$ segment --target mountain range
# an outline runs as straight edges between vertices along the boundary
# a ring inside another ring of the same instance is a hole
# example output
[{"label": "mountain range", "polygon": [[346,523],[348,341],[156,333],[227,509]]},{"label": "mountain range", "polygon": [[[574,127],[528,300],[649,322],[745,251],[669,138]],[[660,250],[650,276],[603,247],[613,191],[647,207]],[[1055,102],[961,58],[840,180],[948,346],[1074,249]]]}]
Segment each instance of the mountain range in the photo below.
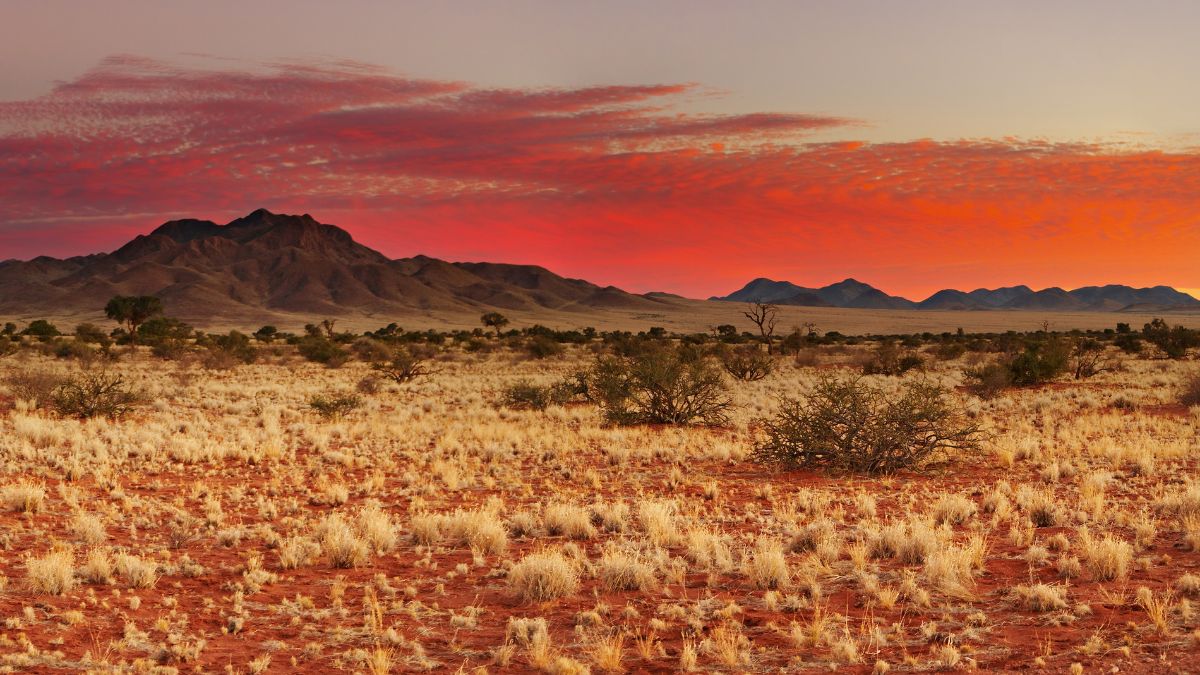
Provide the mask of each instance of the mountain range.
[{"label": "mountain range", "polygon": [[[532,320],[585,325],[599,314],[621,314],[637,324],[714,314],[716,305],[663,292],[640,294],[560,276],[540,266],[475,262],[450,262],[422,255],[393,259],[355,241],[347,231],[305,215],[282,215],[261,209],[222,225],[207,220],[185,219],[167,222],[114,251],[61,259],[48,257],[0,262],[0,316],[59,316],[98,317],[107,300],[115,295],[157,295],[172,315],[201,326],[230,321],[244,326],[254,321],[348,316],[371,320],[413,317],[428,325],[471,325],[482,312],[499,311]],[[998,309],[1159,312],[1180,309],[1200,310],[1200,301],[1168,287],[1136,288],[1115,285],[1067,290],[1056,288],[1035,291],[1026,286],[969,291],[943,290],[918,303],[851,279],[817,289],[761,278],[716,301],[766,301],[784,305],[839,308],[931,310],[991,310]]]},{"label": "mountain range", "polygon": [[767,302],[784,305],[873,309],[964,310],[1113,311],[1170,311],[1180,309],[1200,309],[1200,300],[1167,286],[1136,288],[1124,285],[1088,286],[1069,291],[1056,287],[1036,291],[1025,285],[988,289],[982,288],[967,292],[953,289],[944,289],[919,302],[888,294],[860,281],[849,279],[819,288],[807,288],[785,281],[757,278],[727,296],[714,296],[709,300],[740,302]]},{"label": "mountain range", "polygon": [[224,318],[255,317],[270,313],[304,314],[315,316],[410,314],[423,311],[462,312],[554,310],[588,312],[602,307],[653,311],[671,303],[665,298],[632,294],[611,286],[601,287],[583,280],[564,278],[538,266],[489,263],[449,262],[425,256],[392,259],[357,242],[344,229],[320,223],[308,215],[280,215],[261,209],[223,225],[204,220],[186,219],[167,222],[148,234],[138,236],[114,252],[60,259],[41,257],[26,261],[0,261],[0,315],[53,310],[58,314],[97,311],[114,295],[157,294],[173,316],[200,322],[215,316]]}]

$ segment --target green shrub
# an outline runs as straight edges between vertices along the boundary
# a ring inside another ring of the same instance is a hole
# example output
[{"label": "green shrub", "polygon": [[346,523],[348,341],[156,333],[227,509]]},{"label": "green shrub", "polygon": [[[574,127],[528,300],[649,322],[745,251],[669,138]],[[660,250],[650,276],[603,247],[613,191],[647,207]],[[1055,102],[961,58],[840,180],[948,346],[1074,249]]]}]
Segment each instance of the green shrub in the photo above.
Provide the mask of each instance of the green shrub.
[{"label": "green shrub", "polygon": [[225,370],[240,364],[250,364],[257,360],[258,351],[253,345],[249,336],[235,330],[226,335],[216,335],[209,338],[207,347],[208,351],[203,362],[206,368],[217,370]]},{"label": "green shrub", "polygon": [[65,416],[83,418],[103,417],[118,418],[128,413],[143,402],[143,396],[128,387],[122,375],[102,370],[89,370],[72,376],[55,388],[52,397],[53,404],[59,413]]},{"label": "green shrub", "polygon": [[539,359],[543,359],[560,355],[564,353],[565,349],[561,344],[546,336],[536,335],[525,341],[525,349],[528,354],[534,358]]},{"label": "green shrub", "polygon": [[1071,348],[1066,341],[1056,338],[1029,343],[1023,351],[1008,361],[1008,367],[1012,375],[1013,384],[1019,386],[1036,385],[1051,381],[1064,373],[1068,367]]},{"label": "green shrub", "polygon": [[88,344],[77,339],[60,339],[52,343],[54,357],[62,359],[75,359],[87,363],[94,361],[98,355],[98,350]]},{"label": "green shrub", "polygon": [[343,417],[357,409],[362,405],[362,400],[357,394],[346,393],[333,395],[319,395],[310,399],[309,406],[325,420]]},{"label": "green shrub", "polygon": [[543,410],[549,406],[553,400],[552,387],[537,385],[525,380],[521,380],[505,388],[502,395],[502,405],[509,408],[522,409]]},{"label": "green shrub", "polygon": [[61,333],[55,325],[43,319],[39,319],[31,322],[22,332],[23,335],[32,337],[44,342],[61,335]]},{"label": "green shrub", "polygon": [[645,342],[629,356],[600,356],[592,367],[587,378],[588,397],[599,405],[606,422],[616,424],[698,424],[714,426],[728,424],[727,412],[732,407],[721,372],[709,359],[697,354],[696,349],[654,342]]},{"label": "green shrub", "polygon": [[257,340],[269,344],[273,342],[279,335],[278,329],[272,325],[264,325],[254,332],[253,337]]},{"label": "green shrub", "polygon": [[861,379],[839,380],[827,378],[819,381],[813,392],[798,399],[786,399],[776,416],[761,422],[766,437],[757,443],[752,456],[759,461],[797,467],[819,468],[840,472],[884,473],[904,469],[917,469],[938,453],[949,451],[977,451],[980,432],[978,426],[967,423],[949,401],[946,389],[940,385],[922,382],[904,382],[898,396],[884,389],[871,386]]},{"label": "green shrub", "polygon": [[773,359],[756,345],[745,345],[737,347],[720,349],[717,353],[721,364],[725,371],[735,378],[745,381],[758,381],[768,376],[773,370],[774,363]]},{"label": "green shrub", "polygon": [[178,319],[171,317],[156,316],[146,320],[138,326],[136,333],[136,342],[150,345],[152,354],[161,358],[172,359],[178,358],[187,352],[193,333],[192,327]]},{"label": "green shrub", "polygon": [[1168,358],[1178,360],[1186,357],[1190,349],[1200,346],[1200,331],[1191,330],[1181,325],[1171,326],[1160,318],[1156,318],[1144,325],[1142,334],[1146,341],[1151,343]]},{"label": "green shrub", "polygon": [[77,325],[74,331],[74,335],[76,340],[83,343],[96,344],[104,348],[108,347],[112,342],[111,337],[99,327],[90,323],[82,323]]},{"label": "green shrub", "polygon": [[325,336],[319,335],[308,335],[297,341],[297,350],[299,354],[309,361],[323,364],[330,367],[340,367],[349,359],[349,352]]}]

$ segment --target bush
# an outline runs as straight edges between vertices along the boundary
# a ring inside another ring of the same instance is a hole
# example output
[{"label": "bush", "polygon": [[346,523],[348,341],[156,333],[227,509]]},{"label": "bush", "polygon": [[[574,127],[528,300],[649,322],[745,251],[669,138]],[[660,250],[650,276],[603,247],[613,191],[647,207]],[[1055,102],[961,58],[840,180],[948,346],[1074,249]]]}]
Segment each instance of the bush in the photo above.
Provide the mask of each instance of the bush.
[{"label": "bush", "polygon": [[53,348],[54,357],[62,359],[76,359],[85,363],[90,363],[95,360],[98,355],[98,351],[90,345],[77,339],[71,340],[62,339],[50,344]]},{"label": "bush", "polygon": [[62,334],[55,325],[43,319],[39,319],[31,322],[21,334],[36,338],[43,342]]},{"label": "bush", "polygon": [[755,345],[748,345],[730,349],[730,348],[719,350],[718,355],[722,366],[731,376],[744,381],[757,381],[767,377],[773,370],[774,360]]},{"label": "bush", "polygon": [[1004,363],[997,361],[979,367],[966,369],[964,374],[968,381],[967,388],[981,398],[989,399],[994,397],[1013,385],[1012,373],[1009,367]]},{"label": "bush", "polygon": [[545,386],[536,385],[526,380],[521,380],[504,389],[501,404],[508,408],[543,410],[551,405],[564,405],[574,400],[586,398],[587,394],[586,373],[574,373],[553,384]]},{"label": "bush", "polygon": [[1180,404],[1190,407],[1200,406],[1200,372],[1196,372],[1185,378],[1182,391],[1179,398]]},{"label": "bush", "polygon": [[1171,326],[1160,318],[1156,318],[1144,326],[1142,334],[1146,341],[1154,345],[1168,358],[1178,360],[1186,357],[1190,349],[1200,345],[1200,332],[1188,329],[1182,325]]},{"label": "bush", "polygon": [[186,352],[194,331],[191,326],[175,318],[158,316],[148,319],[137,327],[136,336],[138,342],[150,345],[152,354],[161,358],[170,359],[177,359]]},{"label": "bush", "polygon": [[[988,365],[963,371],[969,381],[968,388],[985,399],[994,396],[1004,389],[1013,386],[1030,386],[1044,384],[1065,373],[1072,364],[1073,346],[1067,340],[1052,338],[1027,343],[1021,352],[1000,358]],[[1080,363],[1081,369],[1087,370],[1087,363]],[[1100,359],[1092,365],[1100,368]]]},{"label": "bush", "polygon": [[17,351],[19,347],[19,343],[11,338],[7,335],[0,335],[0,358],[11,355]]},{"label": "bush", "polygon": [[1029,343],[1024,351],[1008,361],[1008,367],[1011,373],[1013,384],[1019,386],[1043,384],[1061,375],[1067,370],[1071,348],[1069,344],[1059,339],[1048,340]]},{"label": "bush", "polygon": [[521,380],[505,388],[502,397],[502,406],[517,409],[523,409],[544,410],[552,403],[552,387],[536,385],[526,380]]},{"label": "bush", "polygon": [[966,351],[966,346],[959,342],[944,342],[931,349],[934,357],[942,361],[948,361],[956,359],[964,355]]},{"label": "bush", "polygon": [[250,337],[238,331],[234,330],[225,335],[217,335],[210,338],[209,348],[210,354],[222,355],[224,359],[245,364],[253,363],[257,359],[258,351],[252,344]]},{"label": "bush", "polygon": [[111,345],[112,341],[110,337],[102,329],[95,325],[90,323],[82,323],[76,326],[74,333],[76,340],[80,342],[100,345],[103,348]]},{"label": "bush", "polygon": [[317,412],[325,420],[343,417],[361,406],[362,402],[360,397],[356,394],[347,393],[335,395],[319,395],[312,398],[309,404],[310,408]]},{"label": "bush", "polygon": [[392,352],[387,345],[378,340],[367,337],[360,337],[352,343],[351,348],[356,358],[367,363],[373,363],[385,361],[391,357]]},{"label": "bush", "polygon": [[257,340],[268,344],[272,343],[279,334],[278,329],[272,325],[264,325],[254,332],[253,337]]},{"label": "bush", "polygon": [[758,461],[810,468],[820,468],[841,472],[885,473],[902,469],[917,469],[936,454],[947,450],[970,451],[978,449],[979,427],[965,422],[947,399],[947,390],[940,385],[922,382],[906,382],[897,396],[858,379],[841,381],[827,378],[820,381],[813,392],[801,398],[785,400],[777,416],[762,422],[767,437],[755,446],[753,455]]},{"label": "bush", "polygon": [[543,359],[556,356],[563,354],[565,350],[561,344],[546,336],[537,335],[528,339],[525,344],[525,348],[528,354],[534,358],[539,359]]},{"label": "bush", "polygon": [[382,376],[399,384],[415,380],[421,377],[430,375],[433,371],[429,364],[432,355],[429,351],[401,347],[389,352],[389,356],[385,360],[372,364],[373,369]]},{"label": "bush", "polygon": [[309,335],[297,341],[297,350],[305,359],[334,368],[341,366],[349,359],[349,352],[326,337],[319,335]]},{"label": "bush", "polygon": [[893,342],[885,341],[878,346],[871,359],[863,364],[863,373],[869,375],[899,375],[923,365],[923,360],[915,354],[904,354]]},{"label": "bush", "polygon": [[71,417],[86,418],[100,417],[117,418],[126,414],[142,403],[143,397],[129,388],[126,384],[122,375],[102,370],[94,370],[80,373],[69,378],[58,386],[52,394],[53,404],[60,414]]},{"label": "bush", "polygon": [[699,355],[692,349],[651,342],[643,345],[630,356],[600,356],[587,376],[587,391],[589,398],[600,406],[606,422],[618,424],[700,424],[714,426],[728,424],[727,411],[732,407],[720,370],[709,360]]},{"label": "bush", "polygon": [[1143,350],[1143,344],[1141,340],[1137,335],[1130,333],[1117,334],[1112,343],[1126,353],[1133,354],[1140,354]]}]

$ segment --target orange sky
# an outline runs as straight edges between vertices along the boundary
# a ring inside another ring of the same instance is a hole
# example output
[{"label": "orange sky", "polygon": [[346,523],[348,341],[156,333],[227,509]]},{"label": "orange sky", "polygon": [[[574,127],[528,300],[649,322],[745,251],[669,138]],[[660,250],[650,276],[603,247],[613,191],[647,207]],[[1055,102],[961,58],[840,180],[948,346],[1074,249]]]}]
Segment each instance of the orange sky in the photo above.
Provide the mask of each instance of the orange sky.
[{"label": "orange sky", "polygon": [[169,218],[188,216],[226,221],[262,206],[277,212],[306,213],[349,230],[359,240],[396,258],[421,253],[450,259],[537,263],[566,275],[638,291],[664,290],[695,296],[725,294],[758,275],[818,286],[851,276],[916,300],[944,287],[969,289],[1023,283],[1037,288],[1112,283],[1200,288],[1200,148],[1161,149],[1100,141],[1053,141],[1012,137],[874,142],[860,140],[867,123],[834,114],[787,112],[720,114],[689,113],[688,101],[715,95],[700,84],[498,89],[458,82],[407,78],[366,64],[296,63],[222,69],[185,68],[137,57],[114,57],[43,96],[0,103],[0,258],[77,254],[109,249]]}]

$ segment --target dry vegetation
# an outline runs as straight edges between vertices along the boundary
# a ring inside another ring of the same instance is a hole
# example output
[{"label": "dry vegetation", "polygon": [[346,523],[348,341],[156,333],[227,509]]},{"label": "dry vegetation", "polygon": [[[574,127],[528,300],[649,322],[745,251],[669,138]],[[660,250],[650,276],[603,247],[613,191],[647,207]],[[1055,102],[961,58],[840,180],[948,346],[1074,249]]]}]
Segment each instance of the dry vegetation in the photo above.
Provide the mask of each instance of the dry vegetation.
[{"label": "dry vegetation", "polygon": [[[857,377],[871,347],[812,347],[776,360],[769,374],[750,382],[728,378],[717,427],[609,426],[603,408],[551,396],[533,406],[501,406],[508,387],[554,386],[594,359],[585,347],[540,360],[511,350],[444,350],[430,376],[363,382],[384,369],[353,360],[335,369],[302,360],[290,346],[265,350],[255,363],[210,367],[152,357],[145,347],[112,365],[139,396],[122,415],[91,417],[52,413],[33,397],[32,373],[61,382],[79,366],[25,349],[0,363],[0,447],[0,667],[13,671],[61,669],[268,672],[478,672],[765,671],[843,668],[856,673],[943,669],[1168,672],[1194,667],[1200,646],[1200,411],[1179,402],[1196,362],[1142,359],[1109,349],[1116,366],[1085,380],[1064,380],[981,399],[966,392],[968,355],[938,360],[927,347],[924,369],[897,376],[867,375],[862,380],[894,398],[916,380],[950,386],[965,419],[984,434],[972,453],[942,452],[919,472],[863,475],[784,469],[751,461],[765,418],[840,372]],[[326,414],[339,395],[355,401]]]}]

